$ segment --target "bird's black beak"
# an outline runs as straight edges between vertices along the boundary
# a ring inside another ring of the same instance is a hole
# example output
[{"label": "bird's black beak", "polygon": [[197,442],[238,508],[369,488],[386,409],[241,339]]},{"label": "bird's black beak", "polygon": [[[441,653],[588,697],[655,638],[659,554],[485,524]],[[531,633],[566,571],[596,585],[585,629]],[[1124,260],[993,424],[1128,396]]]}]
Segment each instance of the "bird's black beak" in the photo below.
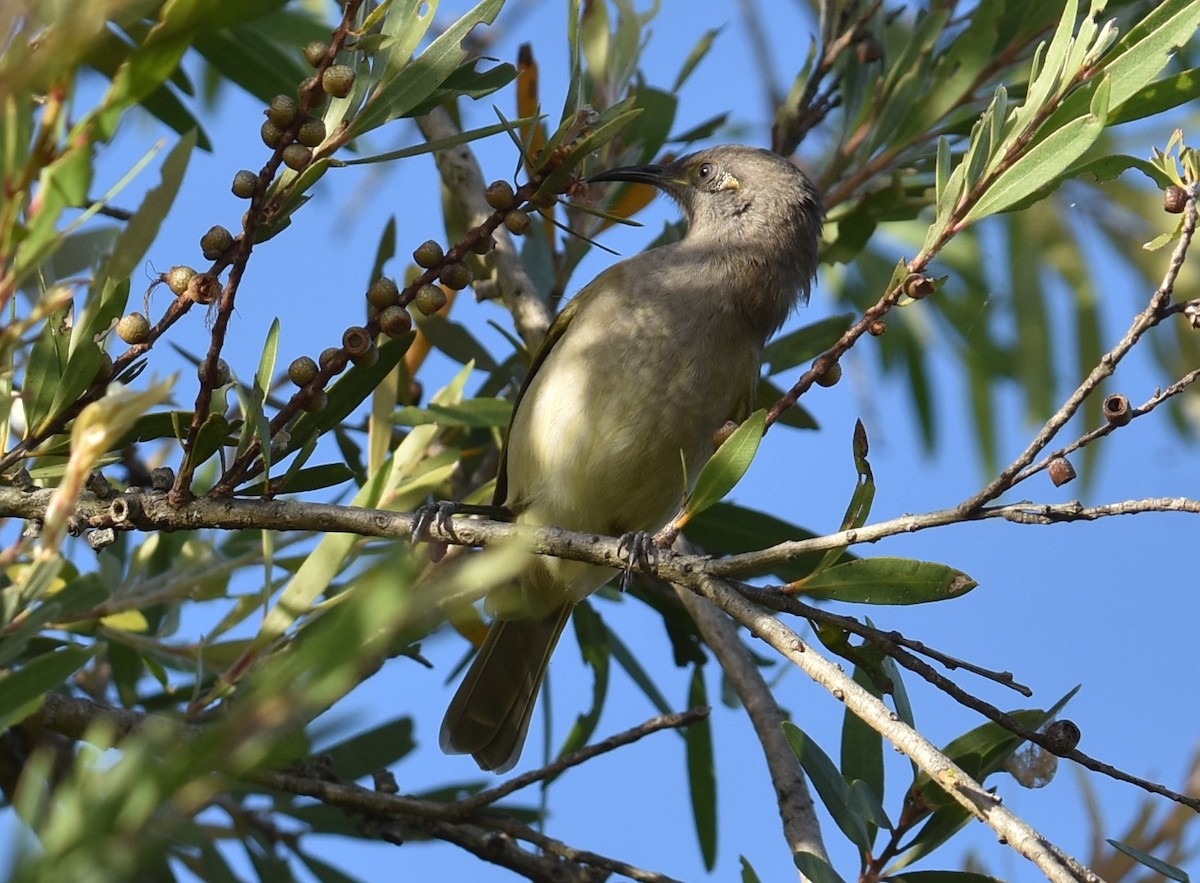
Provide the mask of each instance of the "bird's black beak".
[{"label": "bird's black beak", "polygon": [[626,182],[641,183],[663,188],[669,188],[674,181],[670,166],[653,164],[647,165],[623,167],[609,170],[589,178],[589,183],[610,182]]}]

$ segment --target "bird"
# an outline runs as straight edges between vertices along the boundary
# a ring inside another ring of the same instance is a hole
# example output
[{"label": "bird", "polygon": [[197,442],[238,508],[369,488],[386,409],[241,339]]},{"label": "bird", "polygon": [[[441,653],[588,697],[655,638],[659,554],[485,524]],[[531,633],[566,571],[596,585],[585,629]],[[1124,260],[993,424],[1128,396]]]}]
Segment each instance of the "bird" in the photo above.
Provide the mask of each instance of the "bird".
[{"label": "bird", "polygon": [[[799,302],[807,300],[815,275],[824,213],[820,196],[810,179],[788,159],[756,146],[723,145],[697,151],[667,163],[613,168],[588,181],[650,183],[677,203],[689,223],[684,237],[615,263],[579,291],[552,323],[517,396],[498,471],[494,503],[512,512],[518,523],[617,536],[656,532],[673,517],[717,443],[715,435],[731,421],[740,422],[751,414],[764,346]],[[445,753],[471,755],[484,771],[508,772],[518,761],[549,660],[575,605],[608,581],[616,571],[604,566],[534,555],[515,582],[492,589],[487,602],[495,617],[446,713],[438,742]]]}]

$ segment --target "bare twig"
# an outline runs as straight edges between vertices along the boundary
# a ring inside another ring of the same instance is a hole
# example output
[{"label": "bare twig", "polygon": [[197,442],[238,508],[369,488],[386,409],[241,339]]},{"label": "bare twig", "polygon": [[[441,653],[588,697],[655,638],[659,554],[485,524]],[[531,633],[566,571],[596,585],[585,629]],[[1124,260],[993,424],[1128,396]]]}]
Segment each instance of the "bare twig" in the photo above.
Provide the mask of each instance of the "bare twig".
[{"label": "bare twig", "polygon": [[1120,362],[1136,344],[1144,333],[1155,326],[1167,315],[1175,283],[1193,239],[1197,222],[1196,189],[1194,184],[1189,190],[1181,233],[1162,281],[1143,311],[1138,314],[1120,341],[1107,352],[1057,412],[1050,417],[1024,451],[984,489],[961,503],[958,508],[966,514],[978,509],[1010,489],[1021,474],[1105,379],[1112,375]]},{"label": "bare twig", "polygon": [[815,809],[802,768],[785,735],[782,725],[786,718],[748,648],[744,645],[732,620],[700,595],[677,587],[677,594],[699,629],[707,645],[712,649],[743,704],[762,748],[774,789],[787,843],[793,854],[807,852],[828,860]]}]

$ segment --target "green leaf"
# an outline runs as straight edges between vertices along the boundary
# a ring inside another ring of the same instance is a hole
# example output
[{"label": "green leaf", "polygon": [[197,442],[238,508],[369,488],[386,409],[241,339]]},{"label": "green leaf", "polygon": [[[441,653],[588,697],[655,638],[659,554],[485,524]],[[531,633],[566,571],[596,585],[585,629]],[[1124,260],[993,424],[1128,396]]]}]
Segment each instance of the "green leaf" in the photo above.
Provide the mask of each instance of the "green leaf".
[{"label": "green leaf", "polygon": [[774,340],[763,350],[762,363],[769,366],[766,375],[773,375],[810,361],[833,346],[856,318],[855,313],[844,313],[820,320]]},{"label": "green leaf", "polygon": [[670,91],[677,94],[697,66],[709,52],[716,38],[722,29],[718,27],[707,30],[700,38],[692,49],[681,68]]},{"label": "green leaf", "polygon": [[685,507],[685,515],[689,518],[715,504],[731,491],[748,469],[762,440],[766,417],[766,410],[758,410],[748,417],[729,437],[703,467]]},{"label": "green leaf", "polygon": [[850,806],[848,800],[848,784],[825,752],[794,723],[786,721],[782,724],[786,738],[825,806],[843,834],[864,854],[870,847],[871,840],[863,820]]},{"label": "green leaf", "polygon": [[872,604],[907,605],[945,600],[963,595],[978,584],[964,573],[942,564],[899,558],[882,557],[858,560],[835,566],[803,582],[798,592],[810,598]]},{"label": "green leaf", "polygon": [[387,162],[435,152],[495,135],[507,131],[513,126],[526,125],[537,118],[529,117],[481,127],[459,133],[455,135],[383,153],[341,161],[342,165],[349,166]]},{"label": "green leaf", "polygon": [[[283,480],[276,478],[271,481],[271,490],[275,493],[293,494],[312,491],[337,486],[355,478],[355,472],[343,463],[330,463],[288,472]],[[241,496],[260,496],[267,490],[267,482],[259,482],[247,487],[238,489],[237,494]]]},{"label": "green leaf", "polygon": [[1119,851],[1129,856],[1158,874],[1181,883],[1190,883],[1189,875],[1182,869],[1161,860],[1142,850],[1115,839],[1106,838],[1106,842]]},{"label": "green leaf", "polygon": [[409,406],[398,409],[393,418],[395,424],[409,426],[435,424],[445,427],[455,426],[481,428],[506,427],[510,423],[512,412],[512,402],[504,399],[492,398],[478,398],[465,401],[459,404],[450,406],[431,405],[425,408]]},{"label": "green leaf", "polygon": [[46,694],[63,686],[68,679],[91,659],[100,649],[99,644],[88,648],[72,645],[37,657],[19,669],[0,676],[0,727],[6,729],[39,709]]},{"label": "green leaf", "polygon": [[626,672],[660,714],[668,714],[673,711],[673,707],[657,687],[648,673],[628,647],[615,632],[609,630],[607,636],[611,656]]},{"label": "green leaf", "polygon": [[1037,144],[993,181],[964,218],[964,223],[971,223],[1008,209],[1032,193],[1047,185],[1072,165],[1096,140],[1105,126],[1110,92],[1107,77],[1096,89],[1089,112],[1063,125]]},{"label": "green leaf", "polygon": [[435,315],[418,320],[418,327],[434,347],[461,365],[473,361],[484,371],[493,371],[497,366],[495,361],[486,349],[465,326],[457,322]]},{"label": "green leaf", "polygon": [[329,756],[338,777],[345,780],[355,780],[387,767],[409,754],[416,746],[413,736],[413,719],[406,716],[396,718],[329,747],[320,749],[320,754]]},{"label": "green leaf", "polygon": [[1177,48],[1184,46],[1200,27],[1200,4],[1192,0],[1163,0],[1138,20],[1105,57],[1103,67],[1105,78],[1112,81],[1112,107],[1118,108],[1136,97],[1140,92],[1167,64]]},{"label": "green leaf", "polygon": [[[715,762],[712,742],[711,721],[710,715],[690,724],[685,732],[685,740],[689,787],[696,830],[702,857],[706,870],[711,872],[716,863],[718,830]],[[701,665],[696,665],[693,669],[688,698],[688,708],[705,707],[709,704]]]},{"label": "green leaf", "polygon": [[[725,502],[720,502],[700,513],[688,523],[684,531],[688,539],[702,547],[709,554],[723,556],[753,551],[788,541],[814,538],[817,534],[771,515]],[[771,564],[769,570],[745,574],[750,575],[773,574],[785,582],[794,582],[812,573],[823,557],[823,552],[812,552],[789,561]]]},{"label": "green leaf", "polygon": [[761,883],[761,879],[755,871],[749,861],[745,856],[739,856],[741,868],[741,879],[742,883]]},{"label": "green leaf", "polygon": [[1113,108],[1109,115],[1108,124],[1113,126],[1157,115],[1193,100],[1200,94],[1200,69],[1194,68],[1164,78],[1146,85],[1123,102]]},{"label": "green leaf", "polygon": [[805,880],[815,883],[846,883],[825,859],[808,852],[798,852],[793,857],[796,865]]},{"label": "green leaf", "polygon": [[[843,714],[840,751],[841,763],[841,774],[845,781],[852,783],[858,781],[870,789],[876,797],[876,802],[884,796],[884,764],[882,736],[847,707]],[[882,698],[882,692],[862,666],[855,666],[853,679],[876,698]]]},{"label": "green leaf", "polygon": [[[408,59],[421,37],[432,22],[438,3],[404,4],[411,8],[411,18],[405,21],[402,15],[389,15],[387,21],[407,30],[400,33],[393,45],[384,44],[388,51],[386,72],[361,112],[350,121],[349,130],[356,137],[399,117],[409,114],[454,72],[466,56],[462,43],[478,24],[492,24],[505,0],[483,0],[443,32],[417,57]],[[427,15],[419,15],[420,8],[425,8]],[[392,68],[403,64],[393,75]]]},{"label": "green leaf", "polygon": [[559,757],[585,746],[595,731],[607,696],[610,666],[610,654],[608,642],[609,630],[593,606],[586,601],[577,605],[571,618],[583,659],[593,672],[592,706],[588,711],[578,716],[560,751]]}]

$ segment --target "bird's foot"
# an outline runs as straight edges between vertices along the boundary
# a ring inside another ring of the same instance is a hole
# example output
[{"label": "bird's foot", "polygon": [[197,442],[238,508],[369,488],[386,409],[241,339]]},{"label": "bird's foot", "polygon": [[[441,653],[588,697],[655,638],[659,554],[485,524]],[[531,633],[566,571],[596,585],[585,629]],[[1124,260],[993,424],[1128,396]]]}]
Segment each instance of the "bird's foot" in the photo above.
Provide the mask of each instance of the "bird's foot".
[{"label": "bird's foot", "polygon": [[410,536],[412,542],[418,542],[425,538],[426,531],[433,525],[457,542],[459,538],[455,532],[452,519],[456,515],[474,515],[486,517],[496,521],[510,522],[514,520],[514,512],[503,506],[459,503],[454,501],[439,501],[431,500],[415,510]]},{"label": "bird's foot", "polygon": [[456,502],[431,500],[415,510],[410,536],[411,542],[415,543],[427,538],[426,533],[430,527],[436,524],[437,528],[452,538],[457,540],[452,521],[453,516],[460,513],[462,507]]},{"label": "bird's foot", "polygon": [[620,584],[620,588],[623,592],[628,588],[632,580],[635,565],[645,570],[658,561],[659,553],[659,548],[651,534],[643,531],[637,531],[624,534],[620,537],[618,545],[618,554],[626,556],[626,565],[622,573]]}]

